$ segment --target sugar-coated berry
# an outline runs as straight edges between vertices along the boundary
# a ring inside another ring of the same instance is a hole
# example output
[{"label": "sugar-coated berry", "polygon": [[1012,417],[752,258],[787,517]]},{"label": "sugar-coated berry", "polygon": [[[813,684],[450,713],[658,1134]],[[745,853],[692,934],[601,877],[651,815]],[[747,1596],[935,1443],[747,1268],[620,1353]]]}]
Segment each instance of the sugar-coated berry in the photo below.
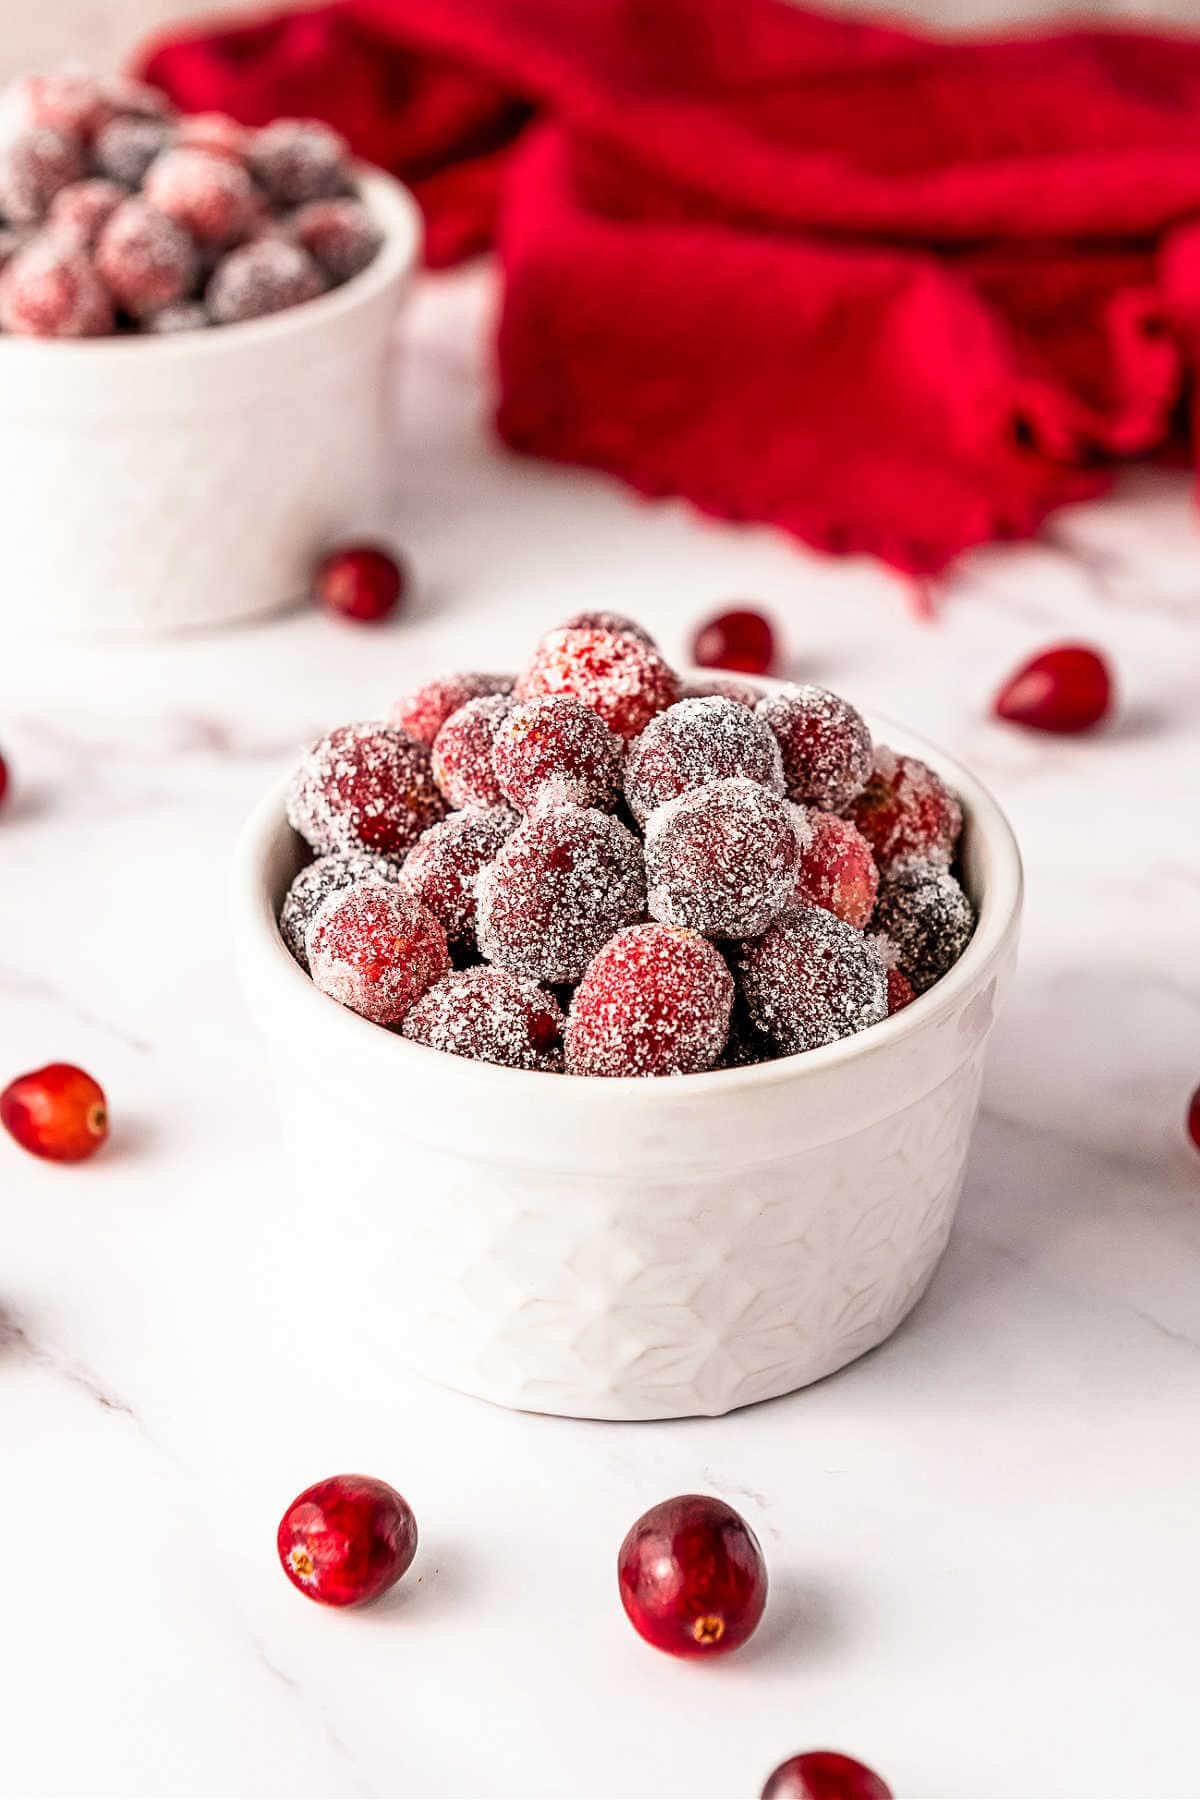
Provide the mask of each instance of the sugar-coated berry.
[{"label": "sugar-coated berry", "polygon": [[450,716],[470,700],[483,695],[512,692],[513,678],[507,675],[485,674],[471,672],[434,678],[396,702],[391,711],[390,722],[420,743],[431,748],[442,726]]},{"label": "sugar-coated berry", "polygon": [[794,1756],[778,1766],[772,1773],[761,1792],[761,1800],[893,1800],[892,1790],[868,1767],[855,1759],[836,1752],[818,1750]]},{"label": "sugar-coated berry", "polygon": [[789,804],[782,796],[745,778],[731,778],[689,790],[651,814],[646,823],[645,858],[650,916],[660,922],[686,926],[710,936],[726,938],[753,937],[763,931],[789,902],[795,883],[800,848]]},{"label": "sugar-coated berry", "polygon": [[557,984],[579,980],[595,953],[618,929],[644,916],[645,882],[640,844],[631,832],[607,813],[565,805],[545,807],[530,817],[509,837],[479,883],[478,936],[481,950],[489,960],[531,979]]},{"label": "sugar-coated berry", "polygon": [[847,810],[847,815],[870,845],[881,874],[899,861],[917,857],[949,864],[962,829],[962,810],[959,801],[934,770],[918,758],[880,746],[875,751],[874,770],[864,790]]},{"label": "sugar-coated berry", "polygon": [[256,179],[276,203],[296,207],[306,202],[337,195],[345,191],[351,177],[348,146],[343,138],[330,127],[318,121],[279,119],[254,134],[247,147],[247,160]]},{"label": "sugar-coated berry", "polygon": [[777,1059],[779,1052],[769,1036],[760,1030],[751,1020],[743,997],[738,991],[735,996],[726,1048],[719,1066],[726,1069],[745,1067]]},{"label": "sugar-coated berry", "polygon": [[143,192],[147,202],[176,221],[203,248],[214,250],[235,242],[248,230],[255,215],[254,192],[247,170],[225,157],[212,155],[202,150],[170,147],[159,156],[145,174]]},{"label": "sugar-coated berry", "polygon": [[794,897],[798,902],[825,907],[854,927],[862,929],[870,922],[880,878],[869,844],[849,820],[816,808],[795,808],[801,852]]},{"label": "sugar-coated berry", "polygon": [[172,219],[136,195],[122,201],[102,229],[95,251],[96,268],[112,297],[129,313],[148,316],[183,298],[194,283],[198,268],[195,248],[187,232]]},{"label": "sugar-coated berry", "polygon": [[975,928],[975,909],[960,884],[944,865],[916,858],[892,867],[881,883],[872,928],[884,936],[894,952],[895,965],[907,978],[916,994],[923,993],[947,972],[962,954]]},{"label": "sugar-coated berry", "polygon": [[404,1037],[444,1053],[520,1069],[550,1073],[560,1072],[563,1065],[562,1037],[565,1018],[556,996],[535,982],[494,967],[481,965],[450,973],[428,990],[407,1013],[402,1028]]},{"label": "sugar-coated berry", "polygon": [[148,170],[173,139],[173,129],[168,120],[158,117],[120,116],[113,119],[100,130],[93,148],[93,159],[101,174],[130,189],[139,188]]},{"label": "sugar-coated berry", "polygon": [[333,284],[343,283],[366,268],[376,256],[382,242],[382,233],[364,204],[352,198],[333,198],[312,201],[299,208],[290,220],[290,233],[302,245]]},{"label": "sugar-coated berry", "polygon": [[325,283],[315,263],[301,247],[276,237],[260,237],[229,252],[218,262],[205,291],[205,303],[213,319],[220,324],[232,324],[268,316],[318,297],[324,291]]},{"label": "sugar-coated berry", "polygon": [[396,1583],[410,1567],[416,1553],[419,1532],[412,1509],[397,1491],[382,1481],[360,1474],[333,1476],[306,1489],[289,1505],[277,1529],[277,1550],[283,1570],[293,1584],[310,1599],[331,1606],[348,1606],[372,1601]]},{"label": "sugar-coated berry", "polygon": [[201,150],[208,154],[238,162],[244,158],[248,139],[246,128],[227,115],[216,111],[183,116],[177,123],[175,141],[182,148]]},{"label": "sugar-coated berry", "polygon": [[141,322],[143,330],[153,335],[171,335],[182,332],[206,329],[212,323],[204,306],[199,301],[185,301],[171,303],[146,316]]},{"label": "sugar-coated berry", "polygon": [[655,639],[640,623],[621,613],[604,609],[577,612],[561,624],[560,629],[597,629],[632,638],[657,651],[658,647]]},{"label": "sugar-coated berry", "polygon": [[700,934],[675,926],[652,923],[627,927],[608,940],[589,965],[573,997],[567,1028],[566,1063],[568,1074],[605,1077],[651,1077],[698,1073],[713,1067],[726,1049],[735,983],[720,953]]},{"label": "sugar-coated berry", "polygon": [[101,83],[103,94],[111,113],[151,118],[170,118],[173,112],[172,103],[161,90],[127,75],[105,77]]},{"label": "sugar-coated berry", "polygon": [[319,857],[300,870],[290,885],[281,906],[278,921],[281,937],[295,960],[307,973],[309,966],[305,937],[309,926],[326,899],[372,877],[393,882],[400,880],[402,864],[397,860],[358,852],[346,855],[332,854]]},{"label": "sugar-coated berry", "polygon": [[63,188],[55,195],[48,212],[47,225],[57,236],[69,236],[78,246],[89,249],[95,242],[103,227],[126,198],[125,190],[120,184],[102,177],[94,177]]},{"label": "sugar-coated berry", "polygon": [[735,609],[718,614],[695,632],[692,649],[692,659],[697,666],[725,669],[750,675],[764,675],[770,673],[775,653],[774,634],[769,620],[760,612],[749,609]]},{"label": "sugar-coated berry", "polygon": [[909,1005],[917,997],[910,981],[897,967],[887,967],[887,1008],[889,1017]]},{"label": "sugar-coated berry", "polygon": [[1001,719],[1032,729],[1055,734],[1076,734],[1092,729],[1106,718],[1112,707],[1113,683],[1110,668],[1104,657],[1088,645],[1060,644],[1043,651],[1023,664],[1003,685],[993,704],[993,712]]},{"label": "sugar-coated berry", "polygon": [[768,1034],[783,1052],[791,1054],[821,1047],[880,1022],[887,1016],[886,966],[878,944],[822,907],[800,906],[788,910],[759,938],[740,944],[734,961],[749,1015],[758,1029]]},{"label": "sugar-coated berry", "polygon": [[399,1024],[420,995],[451,968],[445,932],[438,920],[403,887],[372,878],[327,898],[306,930],[305,944],[313,980],[319,991],[380,1026]]},{"label": "sugar-coated berry", "polygon": [[47,126],[33,126],[11,137],[0,149],[0,213],[12,224],[40,223],[56,194],[66,187],[84,178],[87,172],[85,156],[79,138]]},{"label": "sugar-coated berry", "polygon": [[376,722],[340,726],[318,741],[304,756],[291,784],[287,806],[289,821],[318,854],[366,849],[375,854],[394,856],[406,851],[427,828],[445,815],[447,807],[433,779],[429,751],[402,732]]},{"label": "sugar-coated berry", "polygon": [[756,711],[774,732],[780,744],[789,798],[794,801],[841,812],[863,788],[872,769],[872,740],[864,719],[848,701],[824,688],[810,684],[785,688],[762,699]]},{"label": "sugar-coated berry", "polygon": [[67,1063],[54,1063],[15,1079],[0,1094],[0,1122],[22,1149],[50,1161],[73,1163],[89,1158],[107,1138],[109,1129],[107,1102],[100,1086],[83,1070]]},{"label": "sugar-coated berry", "polygon": [[682,699],[718,697],[730,700],[753,710],[764,697],[763,690],[749,682],[717,674],[685,682],[682,689]]},{"label": "sugar-coated berry", "polygon": [[627,740],[638,735],[655,715],[679,699],[679,679],[652,647],[636,638],[598,628],[573,628],[554,630],[542,640],[517,686],[519,699],[558,693],[571,694],[596,711],[615,733]]},{"label": "sugar-coated berry", "polygon": [[624,773],[624,790],[629,809],[641,825],[652,811],[688,791],[726,778],[741,777],[781,794],[784,790],[784,775],[779,747],[769,727],[745,706],[717,696],[682,700],[654,718],[629,747]]},{"label": "sugar-coated berry", "polygon": [[403,884],[441,921],[453,950],[469,954],[477,948],[476,917],[479,879],[520,822],[518,814],[504,807],[455,811],[425,831],[410,851],[403,865]]},{"label": "sugar-coated berry", "polygon": [[493,746],[494,770],[502,795],[526,813],[543,804],[569,804],[612,811],[619,796],[624,745],[595,712],[571,695],[555,695],[531,699],[515,705],[500,722]]},{"label": "sugar-coated berry", "polygon": [[491,807],[499,804],[503,798],[493,764],[493,748],[497,734],[512,707],[512,700],[506,695],[489,695],[472,699],[450,716],[440,729],[432,749],[433,777],[452,808]]},{"label": "sugar-coated berry", "polygon": [[317,566],[313,581],[315,597],[329,611],[356,621],[373,623],[388,617],[395,609],[407,586],[407,568],[395,553],[379,545],[364,544],[338,546],[323,557]]},{"label": "sugar-coated berry", "polygon": [[654,1647],[682,1657],[710,1657],[732,1651],[749,1640],[765,1610],[768,1582],[766,1566],[758,1540],[746,1521],[727,1504],[710,1496],[685,1495],[657,1504],[637,1520],[622,1543],[618,1558],[618,1586],[624,1610],[638,1633]]},{"label": "sugar-coated berry", "polygon": [[80,65],[69,65],[54,71],[24,75],[9,85],[4,95],[5,122],[10,127],[45,127],[84,139],[92,137],[110,115],[113,107],[99,80]]},{"label": "sugar-coated berry", "polygon": [[69,241],[64,242],[42,233],[27,244],[7,264],[0,279],[0,328],[15,335],[44,338],[82,338],[103,335],[112,329],[113,319],[110,299],[88,255]]}]

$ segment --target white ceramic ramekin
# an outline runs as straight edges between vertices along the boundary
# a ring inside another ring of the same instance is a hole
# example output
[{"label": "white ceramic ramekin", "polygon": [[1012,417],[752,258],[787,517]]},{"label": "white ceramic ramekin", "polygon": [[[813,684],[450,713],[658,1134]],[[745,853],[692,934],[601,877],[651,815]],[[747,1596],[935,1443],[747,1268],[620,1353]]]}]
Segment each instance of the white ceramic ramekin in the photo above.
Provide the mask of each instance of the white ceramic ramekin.
[{"label": "white ceramic ramekin", "polygon": [[377,1028],[320,994],[282,946],[274,916],[303,851],[284,819],[282,790],[273,790],[248,824],[236,858],[235,915],[239,965],[251,1011],[267,1041],[299,1189],[300,1209],[289,1221],[323,1271],[323,1293],[343,1293],[353,1319],[433,1379],[511,1407],[583,1417],[628,1420],[722,1413],[816,1381],[886,1340],[923,1294],[948,1240],[976,1112],[985,1045],[1016,948],[1023,878],[1014,836],[994,800],[962,767],[906,730],[872,719],[881,740],[926,758],[963,797],[965,881],[980,911],[977,931],[960,961],[938,985],[886,1023],[815,1052],[758,1066],[675,1079],[607,1080],[545,1076],[452,1058]]},{"label": "white ceramic ramekin", "polygon": [[420,217],[408,191],[378,171],[362,170],[362,195],[385,232],[382,249],[363,273],[319,299],[261,320],[192,333],[60,341],[0,337],[0,538],[6,577],[0,595],[0,641],[31,637],[79,639],[160,635],[215,626],[278,611],[304,594],[315,555],[334,537],[377,523],[390,464],[388,363],[397,311],[420,249]]}]

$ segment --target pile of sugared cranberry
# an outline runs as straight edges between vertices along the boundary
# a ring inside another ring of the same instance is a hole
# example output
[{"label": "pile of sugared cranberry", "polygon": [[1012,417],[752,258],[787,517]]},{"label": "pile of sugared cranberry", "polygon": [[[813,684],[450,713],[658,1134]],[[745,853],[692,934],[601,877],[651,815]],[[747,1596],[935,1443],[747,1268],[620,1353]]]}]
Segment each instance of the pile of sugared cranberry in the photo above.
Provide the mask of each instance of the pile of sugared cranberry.
[{"label": "pile of sugared cranberry", "polygon": [[380,233],[356,195],[346,142],[317,121],[280,120],[260,130],[247,130],[223,114],[175,115],[164,95],[133,82],[104,83],[81,69],[19,79],[0,97],[0,329],[13,335],[81,339],[123,331],[166,333],[248,320],[290,308],[344,282],[369,264],[380,245]]},{"label": "pile of sugared cranberry", "polygon": [[974,930],[974,909],[951,869],[961,826],[960,802],[925,763],[875,744],[855,708],[819,686],[793,686],[764,695],[745,680],[716,676],[684,686],[643,629],[616,614],[582,614],[547,635],[518,679],[465,673],[434,681],[397,703],[388,724],[351,724],[332,731],[307,753],[290,786],[288,818],[317,856],[292,881],[278,921],[286,945],[322,991],[367,1018],[448,1053],[526,1069],[609,1077],[689,1074],[807,1051],[878,1023],[936,982],[959,957]]}]

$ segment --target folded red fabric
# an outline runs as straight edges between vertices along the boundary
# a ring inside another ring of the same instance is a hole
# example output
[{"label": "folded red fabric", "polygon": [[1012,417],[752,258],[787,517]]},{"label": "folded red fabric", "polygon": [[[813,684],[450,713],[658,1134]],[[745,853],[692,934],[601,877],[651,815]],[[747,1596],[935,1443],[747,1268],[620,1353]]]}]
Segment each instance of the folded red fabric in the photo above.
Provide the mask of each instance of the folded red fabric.
[{"label": "folded red fabric", "polygon": [[325,117],[364,155],[411,181],[427,216],[427,260],[440,266],[496,242],[505,274],[499,345],[499,431],[518,449],[610,470],[649,495],[682,495],[715,516],[775,524],[826,550],[871,552],[908,571],[938,571],[960,550],[991,538],[1031,534],[1052,506],[1102,489],[1116,459],[1157,451],[1170,441],[1200,320],[1200,207],[1200,39],[1082,30],[985,42],[942,42],[894,28],[841,20],[761,0],[343,0],[342,4],[211,29],[149,50],[141,68],[186,110],[223,109],[251,124],[285,113]]}]

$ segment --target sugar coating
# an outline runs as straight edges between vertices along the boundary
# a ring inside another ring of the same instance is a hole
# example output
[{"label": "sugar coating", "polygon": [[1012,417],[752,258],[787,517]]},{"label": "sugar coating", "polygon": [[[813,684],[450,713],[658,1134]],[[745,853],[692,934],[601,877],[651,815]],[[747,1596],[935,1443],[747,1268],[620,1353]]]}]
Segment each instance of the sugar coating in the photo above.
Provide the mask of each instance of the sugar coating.
[{"label": "sugar coating", "polygon": [[807,684],[783,689],[760,700],[756,713],[770,726],[780,744],[789,799],[835,811],[844,809],[864,787],[872,769],[872,742],[868,728],[858,711],[841,697],[819,686]]},{"label": "sugar coating", "polygon": [[403,1021],[402,1034],[411,1040],[448,1054],[516,1068],[551,1073],[561,1072],[563,1065],[562,1035],[565,1019],[557,998],[544,987],[499,968],[478,966],[445,975],[414,1004]]},{"label": "sugar coating", "polygon": [[700,934],[675,926],[651,923],[620,930],[595,956],[579,984],[571,1006],[566,1035],[567,1073],[605,1077],[650,1077],[698,1073],[713,1067],[725,1048],[734,996],[734,981],[720,953]]},{"label": "sugar coating", "polygon": [[58,192],[51,203],[47,217],[47,227],[60,236],[68,236],[81,247],[88,248],[94,244],[102,228],[126,198],[125,190],[117,183],[101,177],[95,177],[72,184]]},{"label": "sugar coating", "polygon": [[515,973],[554,984],[577,981],[600,946],[623,926],[644,916],[645,879],[640,846],[633,834],[609,814],[565,805],[546,807],[527,819],[507,840],[479,883],[478,940],[484,956]]},{"label": "sugar coating", "polygon": [[130,197],[119,204],[101,231],[95,254],[97,271],[115,300],[133,314],[148,315],[182,298],[194,283],[198,267],[196,249],[184,228],[139,197]]},{"label": "sugar coating", "polygon": [[293,957],[305,971],[309,968],[305,939],[306,930],[327,898],[359,883],[375,879],[395,882],[400,879],[401,865],[398,860],[361,853],[329,855],[317,858],[299,871],[284,897],[278,919],[280,934]]},{"label": "sugar coating", "polygon": [[851,821],[820,809],[794,807],[801,839],[801,854],[794,894],[796,902],[825,907],[859,930],[870,922],[878,888],[879,875],[870,847]]},{"label": "sugar coating", "polygon": [[750,1018],[744,997],[738,990],[735,995],[727,1043],[719,1064],[723,1068],[746,1067],[777,1059],[780,1053],[769,1036],[758,1028]]},{"label": "sugar coating", "polygon": [[0,213],[14,224],[36,223],[44,218],[55,195],[64,188],[82,179],[88,171],[79,137],[45,126],[33,126],[12,136],[0,145]]},{"label": "sugar coating", "polygon": [[621,613],[604,609],[577,612],[562,623],[561,629],[598,629],[622,636],[628,636],[657,651],[658,646],[654,638],[640,623]]},{"label": "sugar coating", "polygon": [[602,629],[579,627],[554,630],[542,640],[516,688],[518,699],[558,693],[571,694],[593,709],[615,733],[627,740],[638,735],[654,715],[679,700],[679,679],[650,645],[631,636]]},{"label": "sugar coating", "polygon": [[543,804],[568,804],[612,810],[619,796],[624,742],[610,730],[598,714],[571,695],[553,695],[528,700],[513,707],[498,727],[493,750],[495,774],[503,796],[524,812]]},{"label": "sugar coating", "polygon": [[348,197],[310,201],[298,209],[290,219],[289,228],[296,241],[304,247],[332,282],[341,284],[363,270],[374,258],[382,242],[382,233],[367,210],[359,201]]},{"label": "sugar coating", "polygon": [[170,143],[173,135],[172,125],[163,117],[119,116],[107,123],[98,134],[93,147],[93,159],[101,174],[130,189],[138,188],[151,165]]},{"label": "sugar coating", "polygon": [[440,729],[432,747],[433,777],[452,808],[491,807],[499,804],[503,797],[493,764],[493,746],[498,732],[512,707],[509,696],[495,694],[475,697],[450,715]]},{"label": "sugar coating", "polygon": [[730,778],[691,790],[653,812],[646,822],[645,851],[649,912],[654,919],[722,938],[753,937],[764,930],[788,902],[795,885],[799,846],[790,806],[780,795],[745,778]]},{"label": "sugar coating", "polygon": [[213,250],[232,243],[248,229],[255,215],[255,194],[247,170],[227,158],[196,149],[173,147],[163,152],[147,170],[143,186],[144,199],[185,228],[200,245]]},{"label": "sugar coating", "polygon": [[926,859],[914,859],[894,866],[882,881],[873,921],[873,929],[884,938],[894,954],[894,964],[918,994],[925,992],[949,970],[962,954],[973,934],[977,917],[969,897],[944,864]]},{"label": "sugar coating", "polygon": [[318,121],[279,119],[254,134],[246,154],[254,176],[275,202],[290,206],[343,193],[350,179],[349,152],[345,140],[332,128]]},{"label": "sugar coating", "polygon": [[470,952],[477,947],[476,920],[478,891],[481,875],[520,823],[519,814],[503,806],[489,809],[468,809],[452,813],[422,833],[403,864],[403,882],[441,922],[453,949]]},{"label": "sugar coating", "polygon": [[444,930],[437,920],[403,887],[373,878],[331,895],[323,902],[305,932],[305,946],[314,983],[326,995],[378,1025],[397,1025],[423,992],[451,968]]},{"label": "sugar coating", "polygon": [[113,326],[112,308],[106,291],[86,253],[69,240],[63,242],[43,233],[22,247],[6,264],[0,284],[0,328],[16,335],[47,338],[84,338],[106,334]]},{"label": "sugar coating", "polygon": [[786,911],[760,938],[741,943],[734,958],[750,1021],[788,1055],[809,1050],[853,1034],[887,1017],[887,985],[885,965],[877,943],[823,908],[799,906]]},{"label": "sugar coating", "polygon": [[179,332],[205,329],[212,323],[203,304],[197,301],[180,301],[161,308],[150,314],[142,321],[143,329],[152,334],[169,335]]},{"label": "sugar coating", "polygon": [[683,699],[655,717],[629,747],[624,774],[624,794],[636,822],[643,825],[651,812],[687,791],[727,778],[742,777],[783,795],[784,775],[780,749],[769,726],[744,706],[723,697]]},{"label": "sugar coating", "polygon": [[853,803],[846,814],[871,845],[879,868],[885,872],[894,864],[915,856],[946,864],[951,861],[962,827],[962,808],[958,799],[931,767],[919,759],[882,745],[876,748],[873,772],[864,791]]},{"label": "sugar coating", "polygon": [[432,747],[439,731],[449,717],[472,699],[483,695],[512,693],[514,682],[513,676],[469,672],[434,678],[396,702],[389,713],[390,723],[427,747]]},{"label": "sugar coating", "polygon": [[301,247],[275,237],[264,236],[231,251],[217,263],[205,292],[205,303],[212,318],[221,324],[237,323],[273,314],[318,297],[326,286],[315,263]]},{"label": "sugar coating", "polygon": [[287,801],[288,820],[318,854],[366,849],[375,854],[397,855],[409,849],[426,829],[447,813],[446,803],[433,781],[429,752],[404,733],[373,721],[338,727],[316,742],[303,758],[293,778]]},{"label": "sugar coating", "polygon": [[749,708],[754,709],[764,697],[764,691],[749,681],[737,677],[715,674],[683,683],[682,695],[684,699],[719,697]]}]

